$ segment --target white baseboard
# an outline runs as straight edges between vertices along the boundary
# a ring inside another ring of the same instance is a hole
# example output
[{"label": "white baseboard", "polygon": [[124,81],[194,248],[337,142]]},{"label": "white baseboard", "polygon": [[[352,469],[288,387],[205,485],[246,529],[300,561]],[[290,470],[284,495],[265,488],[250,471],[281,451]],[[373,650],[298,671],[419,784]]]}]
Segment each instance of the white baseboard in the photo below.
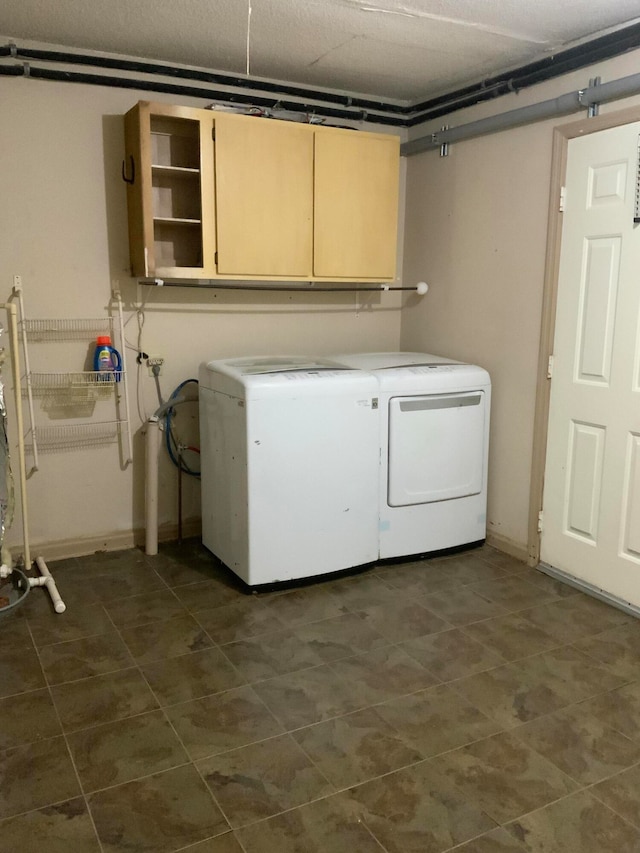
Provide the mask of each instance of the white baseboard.
[{"label": "white baseboard", "polygon": [[[47,561],[86,556],[102,551],[113,551],[129,549],[136,547],[144,547],[145,539],[145,532],[143,528],[138,528],[134,530],[114,532],[101,537],[75,538],[45,542],[30,543],[30,549],[32,557],[41,556]],[[182,522],[182,536],[186,538],[197,537],[201,535],[201,519],[190,519]],[[166,524],[160,526],[158,532],[158,538],[160,542],[175,541],[178,537],[178,524]],[[22,547],[17,544],[10,549],[15,554],[21,553]]]},{"label": "white baseboard", "polygon": [[486,543],[494,548],[507,554],[517,559],[526,563],[528,560],[528,551],[527,547],[508,538],[488,531],[486,537]]}]

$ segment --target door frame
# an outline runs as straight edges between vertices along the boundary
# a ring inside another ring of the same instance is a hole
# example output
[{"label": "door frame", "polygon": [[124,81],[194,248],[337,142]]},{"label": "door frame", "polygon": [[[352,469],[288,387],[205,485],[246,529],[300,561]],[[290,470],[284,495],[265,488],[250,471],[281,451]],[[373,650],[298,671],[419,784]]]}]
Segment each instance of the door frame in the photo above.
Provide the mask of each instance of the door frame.
[{"label": "door frame", "polygon": [[539,563],[541,535],[538,529],[539,514],[543,507],[544,474],[546,461],[548,426],[550,410],[550,381],[548,377],[549,359],[553,352],[563,220],[563,214],[559,211],[561,188],[565,185],[569,140],[633,122],[640,122],[640,105],[608,114],[584,119],[554,128],[544,278],[535,408],[529,507],[528,540],[528,565],[535,566]]}]

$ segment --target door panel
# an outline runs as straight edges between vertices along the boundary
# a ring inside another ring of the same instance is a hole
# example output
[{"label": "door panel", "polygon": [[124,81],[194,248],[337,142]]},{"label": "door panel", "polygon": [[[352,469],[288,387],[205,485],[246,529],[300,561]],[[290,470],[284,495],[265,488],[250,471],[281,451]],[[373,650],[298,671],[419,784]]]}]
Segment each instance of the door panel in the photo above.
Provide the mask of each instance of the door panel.
[{"label": "door panel", "polygon": [[215,121],[216,193],[218,250],[217,273],[259,276],[295,276],[306,277],[312,275],[313,197],[313,136],[308,127],[245,116],[221,115]]},{"label": "door panel", "polygon": [[640,265],[640,225],[634,222],[638,148],[640,125],[636,122],[569,141],[565,205],[560,262],[544,496],[541,560],[635,605],[640,605],[640,402],[639,369],[640,289],[637,284]]},{"label": "door panel", "polygon": [[609,379],[613,340],[621,242],[620,237],[588,239],[585,245],[586,274],[583,279],[580,296],[580,321],[578,327],[578,341],[579,355],[577,367],[578,381],[594,381],[608,383]]},{"label": "door panel", "polygon": [[570,436],[568,483],[567,515],[565,524],[566,532],[595,542],[597,534],[605,438],[606,432],[602,426],[572,422]]},{"label": "door panel", "polygon": [[465,393],[392,398],[389,403],[388,502],[389,506],[405,506],[459,498],[480,493],[483,485],[483,452],[485,436],[485,397],[483,391]]},{"label": "door panel", "polygon": [[396,257],[399,151],[399,137],[378,137],[350,132],[321,131],[315,133],[315,209],[314,232],[314,272],[316,276],[393,279],[396,272]]},{"label": "door panel", "polygon": [[621,532],[621,552],[631,559],[640,559],[640,525],[638,521],[640,517],[640,434],[636,433],[629,436],[626,470],[626,477],[623,506],[623,522]]}]

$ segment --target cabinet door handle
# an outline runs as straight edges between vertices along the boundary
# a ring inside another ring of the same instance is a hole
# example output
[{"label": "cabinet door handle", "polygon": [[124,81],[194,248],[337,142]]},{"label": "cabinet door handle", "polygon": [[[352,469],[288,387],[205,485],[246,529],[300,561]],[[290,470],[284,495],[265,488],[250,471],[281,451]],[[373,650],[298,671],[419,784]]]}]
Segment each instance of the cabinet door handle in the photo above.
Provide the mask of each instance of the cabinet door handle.
[{"label": "cabinet door handle", "polygon": [[125,169],[125,162],[123,159],[122,166],[122,180],[129,184],[134,184],[135,180],[135,162],[133,156],[129,154],[131,178],[126,176]]}]

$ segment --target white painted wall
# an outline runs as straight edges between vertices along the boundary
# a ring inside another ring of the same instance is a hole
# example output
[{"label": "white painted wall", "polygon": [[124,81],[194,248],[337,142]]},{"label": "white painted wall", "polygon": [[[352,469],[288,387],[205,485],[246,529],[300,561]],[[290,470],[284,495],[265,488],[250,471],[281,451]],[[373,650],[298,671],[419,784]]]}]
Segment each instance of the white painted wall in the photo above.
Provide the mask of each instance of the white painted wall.
[{"label": "white painted wall", "polygon": [[[132,347],[127,352],[135,446],[134,464],[123,469],[115,446],[41,454],[40,469],[29,478],[30,537],[34,551],[49,558],[130,544],[144,521],[144,449],[140,426],[157,405],[155,387],[145,368],[138,374],[134,357],[138,346],[135,307],[147,295],[141,345],[146,352],[166,357],[161,380],[165,397],[185,378],[196,376],[200,361],[232,355],[270,353],[316,353],[399,348],[401,302],[397,294],[336,295],[272,294],[142,289],[129,276],[125,187],[120,175],[123,152],[123,115],[138,99],[149,99],[149,93],[33,80],[1,78],[0,149],[3,161],[0,218],[0,302],[9,298],[14,274],[22,275],[28,317],[101,317],[106,313],[112,286],[120,287],[126,304],[127,337]],[[53,345],[33,349],[32,370],[82,370],[92,345]],[[168,530],[177,521],[176,472],[162,451],[160,521]],[[199,517],[199,482],[185,477],[184,519]],[[19,518],[11,533],[11,541],[20,541]],[[39,423],[52,423],[46,412],[38,412]],[[195,407],[182,418],[195,421]],[[15,445],[14,418],[9,418]],[[175,96],[156,99],[175,103]],[[3,379],[10,386],[8,366]]]},{"label": "white painted wall", "polygon": [[[489,482],[488,530],[498,544],[520,554],[526,551],[533,425],[545,254],[553,127],[586,116],[584,112],[451,145],[448,158],[440,158],[438,152],[427,152],[408,158],[404,272],[406,281],[424,279],[431,284],[428,296],[422,302],[410,296],[403,312],[401,341],[403,349],[428,351],[481,364],[492,375],[493,395]],[[454,127],[483,117],[552,98],[587,86],[590,78],[600,76],[604,82],[637,73],[640,50],[627,55],[471,109],[461,111],[411,131],[414,139],[447,125]],[[636,98],[603,106],[600,112],[613,112],[640,100]]]}]

